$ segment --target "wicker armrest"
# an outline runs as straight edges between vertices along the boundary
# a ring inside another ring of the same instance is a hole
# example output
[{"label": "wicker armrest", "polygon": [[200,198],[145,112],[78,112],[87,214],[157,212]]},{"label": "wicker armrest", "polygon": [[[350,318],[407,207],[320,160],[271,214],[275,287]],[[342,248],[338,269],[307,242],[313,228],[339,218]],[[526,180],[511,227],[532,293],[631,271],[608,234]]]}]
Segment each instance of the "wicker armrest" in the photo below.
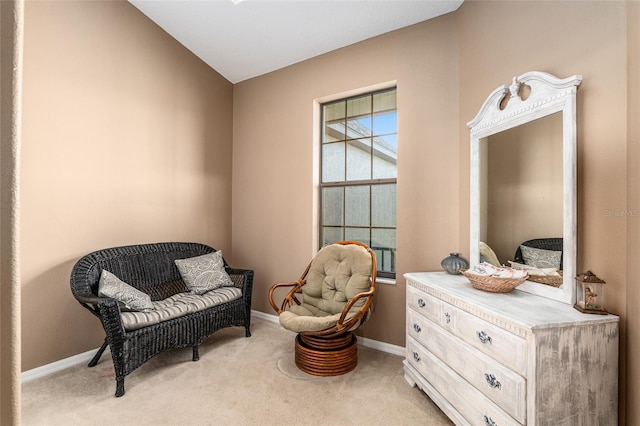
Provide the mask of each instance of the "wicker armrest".
[{"label": "wicker armrest", "polygon": [[[275,311],[279,315],[286,309],[292,306],[294,302],[298,305],[302,304],[296,296],[296,294],[301,293],[300,289],[305,282],[303,281],[299,281],[297,282],[289,282],[277,283],[272,286],[269,291],[269,295],[268,295],[270,304]],[[277,305],[274,298],[275,292],[279,288],[291,288],[284,297],[281,305],[279,308]]]},{"label": "wicker armrest", "polygon": [[109,298],[102,297],[96,296],[92,294],[74,294],[75,298],[81,303],[90,305],[94,305],[94,306],[104,302]]},{"label": "wicker armrest", "polygon": [[[233,268],[226,266],[226,270],[234,283],[235,287],[240,288],[242,292],[242,299],[244,303],[246,318],[250,318],[251,313],[252,295],[253,281],[254,271],[252,270]],[[250,337],[249,324],[249,320],[246,321],[246,336]]]},{"label": "wicker armrest", "polygon": [[88,310],[95,315],[100,318],[101,317],[100,308],[101,305],[107,305],[109,310],[114,310],[113,315],[117,315],[119,319],[120,312],[118,304],[116,300],[111,298],[105,297],[101,297],[89,292],[77,292],[73,295],[79,303]]},{"label": "wicker armrest", "polygon": [[100,311],[102,317],[106,317],[110,320],[121,323],[121,319],[120,314],[121,314],[120,305],[116,299],[104,297],[105,298],[98,298],[101,300],[96,304],[96,308]]},{"label": "wicker armrest", "polygon": [[[115,299],[109,298],[101,298],[100,302],[95,307],[95,308],[107,335],[111,336],[112,343],[116,345],[121,345],[126,333],[122,321],[120,314],[120,308],[118,303]],[[113,346],[112,350],[116,349]]]},{"label": "wicker armrest", "polygon": [[[346,305],[338,321],[338,325],[345,326],[349,327],[355,322],[366,316],[373,302],[374,290],[373,286],[369,291],[360,293],[353,297]],[[361,298],[366,298],[364,305],[356,312],[349,317],[348,316],[354,304]]]},{"label": "wicker armrest", "polygon": [[235,287],[237,287],[243,290],[243,294],[247,292],[251,294],[253,282],[253,277],[254,271],[245,269],[226,267],[225,269],[234,283]]}]

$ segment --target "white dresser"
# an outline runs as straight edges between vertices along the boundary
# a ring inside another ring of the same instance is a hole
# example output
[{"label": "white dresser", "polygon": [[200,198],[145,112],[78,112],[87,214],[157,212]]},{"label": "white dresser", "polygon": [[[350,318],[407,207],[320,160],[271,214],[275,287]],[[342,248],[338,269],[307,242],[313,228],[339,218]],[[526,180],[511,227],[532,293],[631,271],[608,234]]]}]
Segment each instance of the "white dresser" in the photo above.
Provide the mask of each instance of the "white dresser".
[{"label": "white dresser", "polygon": [[404,274],[407,281],[407,319],[406,356],[404,363],[405,378],[412,386],[417,385],[458,425],[489,425],[617,425],[618,395],[618,359],[619,317],[612,315],[594,315],[582,314],[569,305],[517,290],[507,294],[490,293],[474,289],[465,277],[441,272]]}]

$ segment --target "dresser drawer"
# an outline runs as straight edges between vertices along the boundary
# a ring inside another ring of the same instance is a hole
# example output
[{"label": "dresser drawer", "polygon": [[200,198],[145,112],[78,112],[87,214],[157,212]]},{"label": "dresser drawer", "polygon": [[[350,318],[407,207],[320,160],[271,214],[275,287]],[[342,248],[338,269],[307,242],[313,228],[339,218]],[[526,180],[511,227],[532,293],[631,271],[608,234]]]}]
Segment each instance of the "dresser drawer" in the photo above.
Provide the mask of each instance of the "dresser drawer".
[{"label": "dresser drawer", "polygon": [[409,335],[432,354],[442,361],[476,388],[480,392],[497,404],[509,414],[521,423],[525,423],[526,413],[526,382],[524,378],[496,361],[483,354],[474,348],[430,321],[409,310]]},{"label": "dresser drawer", "polygon": [[496,360],[525,377],[527,374],[527,342],[526,340],[499,327],[462,310],[447,304],[443,302],[443,309],[447,315],[447,318],[451,318],[451,331],[458,337],[481,351],[490,357]]},{"label": "dresser drawer", "polygon": [[443,302],[436,298],[410,286],[407,286],[407,305],[416,312],[437,323],[441,320],[441,309]]},{"label": "dresser drawer", "polygon": [[413,287],[408,284],[407,289],[407,304],[409,308],[432,321],[436,324],[453,333],[458,337],[525,377],[527,370],[527,344],[526,340],[508,331],[475,316],[444,301]]},{"label": "dresser drawer", "polygon": [[410,337],[407,337],[407,347],[409,364],[417,370],[419,374],[423,377],[472,425],[521,425],[518,422],[459,375],[450,368],[437,357],[424,348]]}]

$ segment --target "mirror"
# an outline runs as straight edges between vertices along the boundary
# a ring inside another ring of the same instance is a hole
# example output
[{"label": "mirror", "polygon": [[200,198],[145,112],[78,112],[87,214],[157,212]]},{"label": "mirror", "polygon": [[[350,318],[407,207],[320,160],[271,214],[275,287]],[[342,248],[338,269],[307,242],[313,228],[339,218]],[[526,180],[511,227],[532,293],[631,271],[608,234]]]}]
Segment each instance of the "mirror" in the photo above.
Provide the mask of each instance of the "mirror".
[{"label": "mirror", "polygon": [[487,243],[496,254],[500,263],[509,265],[508,261],[513,260],[520,244],[531,239],[552,239],[557,244],[561,244],[562,283],[558,287],[530,281],[521,284],[517,289],[570,304],[575,303],[576,243],[576,93],[582,77],[577,75],[564,79],[559,79],[549,74],[534,71],[513,78],[512,84],[499,87],[491,93],[474,119],[467,124],[471,131],[470,267],[480,263],[480,241]]},{"label": "mirror", "polygon": [[556,113],[485,138],[480,141],[481,162],[482,168],[480,198],[480,240],[488,244],[495,253],[501,264],[509,265],[508,260],[514,260],[516,249],[522,242],[541,237],[563,237],[563,215],[562,146],[562,113]]}]

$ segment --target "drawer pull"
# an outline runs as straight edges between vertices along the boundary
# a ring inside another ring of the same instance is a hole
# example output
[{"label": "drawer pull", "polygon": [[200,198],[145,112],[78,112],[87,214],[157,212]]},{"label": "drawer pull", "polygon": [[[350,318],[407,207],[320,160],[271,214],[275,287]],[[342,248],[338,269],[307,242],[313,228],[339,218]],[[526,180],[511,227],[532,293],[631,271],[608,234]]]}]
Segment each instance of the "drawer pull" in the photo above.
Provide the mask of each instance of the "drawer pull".
[{"label": "drawer pull", "polygon": [[421,327],[418,324],[414,323],[413,326],[414,330],[418,333],[422,332],[421,331]]},{"label": "drawer pull", "polygon": [[486,426],[497,426],[497,425],[494,420],[490,417],[486,415],[484,415],[484,421]]},{"label": "drawer pull", "polygon": [[493,388],[501,389],[501,382],[497,380],[495,376],[492,374],[485,373],[485,378],[488,384]]},{"label": "drawer pull", "polygon": [[483,331],[477,331],[476,333],[479,339],[483,344],[488,344],[486,343],[492,344],[492,338]]},{"label": "drawer pull", "polygon": [[416,362],[420,362],[421,358],[417,352],[413,352],[413,357]]},{"label": "drawer pull", "polygon": [[425,301],[421,298],[419,299],[418,300],[418,305],[420,308],[424,308],[426,305]]},{"label": "drawer pull", "polygon": [[451,315],[447,312],[445,313],[444,314],[445,318],[445,322],[448,323],[452,322],[451,321]]}]

